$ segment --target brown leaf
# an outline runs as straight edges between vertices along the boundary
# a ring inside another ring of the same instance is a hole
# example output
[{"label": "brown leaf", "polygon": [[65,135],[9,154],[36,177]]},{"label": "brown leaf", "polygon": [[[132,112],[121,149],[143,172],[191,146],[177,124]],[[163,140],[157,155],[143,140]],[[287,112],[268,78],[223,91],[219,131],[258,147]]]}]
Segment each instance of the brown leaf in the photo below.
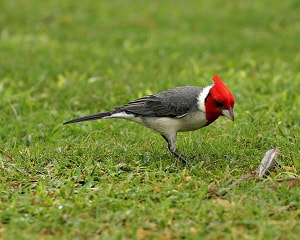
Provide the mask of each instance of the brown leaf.
[{"label": "brown leaf", "polygon": [[[296,178],[290,178],[288,179],[277,179],[277,181],[279,185],[280,186],[286,185],[289,188],[296,187],[300,185],[300,179]],[[268,186],[269,189],[276,190],[278,186],[278,185],[272,185]]]},{"label": "brown leaf", "polygon": [[139,227],[136,232],[136,238],[139,240],[146,239],[147,235],[148,237],[149,231],[149,230],[144,229],[146,228],[140,227]]},{"label": "brown leaf", "polygon": [[221,198],[216,198],[214,201],[218,204],[226,208],[233,208],[233,204],[226,200]]},{"label": "brown leaf", "polygon": [[220,188],[216,185],[218,184],[212,183],[208,185],[208,189],[210,193],[215,194],[217,194],[217,192],[219,189]]},{"label": "brown leaf", "polygon": [[287,172],[291,172],[296,174],[297,172],[297,170],[295,166],[283,166],[283,167]]}]

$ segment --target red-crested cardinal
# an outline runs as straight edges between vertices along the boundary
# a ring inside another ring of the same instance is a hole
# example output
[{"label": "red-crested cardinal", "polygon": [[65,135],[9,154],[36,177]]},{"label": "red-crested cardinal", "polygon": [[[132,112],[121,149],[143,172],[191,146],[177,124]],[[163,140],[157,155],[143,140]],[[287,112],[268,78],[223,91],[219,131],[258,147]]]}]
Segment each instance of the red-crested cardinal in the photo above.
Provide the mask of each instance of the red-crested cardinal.
[{"label": "red-crested cardinal", "polygon": [[183,164],[190,166],[189,162],[176,150],[176,142],[177,132],[191,131],[196,130],[209,125],[220,116],[224,116],[233,121],[234,117],[233,109],[234,105],[234,97],[230,91],[218,75],[214,75],[213,78],[214,83],[205,87],[191,86],[178,87],[161,92],[157,94],[146,96],[130,102],[111,111],[98,113],[93,115],[77,118],[63,123],[67,124],[85,121],[110,118],[119,118],[128,120],[139,123],[159,133],[167,142],[169,151],[182,161]]}]

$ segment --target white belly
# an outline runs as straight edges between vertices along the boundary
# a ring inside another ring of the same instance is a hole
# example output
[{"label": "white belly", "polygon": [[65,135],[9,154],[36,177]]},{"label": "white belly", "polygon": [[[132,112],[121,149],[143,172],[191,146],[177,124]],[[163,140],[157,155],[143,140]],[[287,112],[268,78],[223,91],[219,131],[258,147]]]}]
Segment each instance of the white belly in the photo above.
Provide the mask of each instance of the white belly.
[{"label": "white belly", "polygon": [[163,117],[159,118],[149,117],[143,117],[143,124],[150,128],[161,133],[179,132],[190,131],[196,130],[205,126],[206,122],[205,114],[202,112],[198,112],[196,113],[190,114],[185,116],[181,118],[173,118]]},{"label": "white belly", "polygon": [[149,128],[167,136],[174,134],[178,132],[191,131],[204,127],[207,122],[204,112],[198,112],[192,113],[180,118],[158,117],[137,117],[131,114],[124,113],[124,112],[113,114],[110,118],[121,118],[142,124]]}]

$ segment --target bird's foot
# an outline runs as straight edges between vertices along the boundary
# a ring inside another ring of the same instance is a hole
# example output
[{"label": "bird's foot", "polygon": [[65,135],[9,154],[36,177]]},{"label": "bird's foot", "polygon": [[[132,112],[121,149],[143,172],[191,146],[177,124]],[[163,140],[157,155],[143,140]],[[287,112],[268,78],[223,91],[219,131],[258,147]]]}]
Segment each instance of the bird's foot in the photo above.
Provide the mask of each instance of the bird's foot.
[{"label": "bird's foot", "polygon": [[185,167],[189,167],[190,169],[191,165],[190,162],[185,159],[181,154],[176,151],[173,152],[173,153],[182,163]]}]

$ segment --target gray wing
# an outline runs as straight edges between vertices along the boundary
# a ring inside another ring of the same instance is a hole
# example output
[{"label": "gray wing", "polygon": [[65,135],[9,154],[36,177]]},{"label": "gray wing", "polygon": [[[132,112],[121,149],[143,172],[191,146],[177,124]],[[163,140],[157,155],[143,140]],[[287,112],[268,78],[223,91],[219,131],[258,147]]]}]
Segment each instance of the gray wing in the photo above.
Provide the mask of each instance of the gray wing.
[{"label": "gray wing", "polygon": [[188,113],[198,111],[197,100],[199,95],[203,88],[194,86],[186,86],[184,87],[179,87],[167,90],[157,94],[144,97],[131,102],[123,106],[117,108],[114,110],[118,112],[123,111],[128,113],[140,116],[163,117],[175,117],[179,118],[182,117]]}]

